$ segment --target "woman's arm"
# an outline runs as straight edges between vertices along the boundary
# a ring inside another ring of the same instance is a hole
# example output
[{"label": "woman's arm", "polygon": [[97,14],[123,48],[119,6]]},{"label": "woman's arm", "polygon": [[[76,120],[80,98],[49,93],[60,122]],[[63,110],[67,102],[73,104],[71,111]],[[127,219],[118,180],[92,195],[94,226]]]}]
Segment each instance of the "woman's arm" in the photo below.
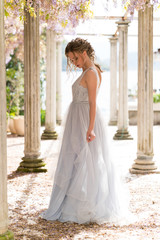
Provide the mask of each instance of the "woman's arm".
[{"label": "woman's arm", "polygon": [[95,137],[94,128],[96,113],[96,100],[97,84],[97,77],[94,71],[92,70],[91,70],[87,72],[86,77],[86,82],[88,91],[89,101],[90,110],[89,115],[90,118],[89,125],[87,133],[87,140],[88,142],[92,141]]}]

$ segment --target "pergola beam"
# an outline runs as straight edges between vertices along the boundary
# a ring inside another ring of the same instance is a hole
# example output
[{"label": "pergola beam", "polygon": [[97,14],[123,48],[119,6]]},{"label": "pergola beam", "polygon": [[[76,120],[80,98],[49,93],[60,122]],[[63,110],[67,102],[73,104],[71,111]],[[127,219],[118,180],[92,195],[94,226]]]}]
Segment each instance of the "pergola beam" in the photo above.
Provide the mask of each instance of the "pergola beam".
[{"label": "pergola beam", "polygon": [[[94,16],[93,20],[94,19],[99,20],[105,20],[103,19],[112,20],[118,20],[124,18],[124,16]],[[154,16],[153,21],[160,21],[160,17],[155,17]],[[132,20],[137,20],[138,22],[138,17],[133,17]],[[129,20],[131,19],[129,18],[125,18]]]}]

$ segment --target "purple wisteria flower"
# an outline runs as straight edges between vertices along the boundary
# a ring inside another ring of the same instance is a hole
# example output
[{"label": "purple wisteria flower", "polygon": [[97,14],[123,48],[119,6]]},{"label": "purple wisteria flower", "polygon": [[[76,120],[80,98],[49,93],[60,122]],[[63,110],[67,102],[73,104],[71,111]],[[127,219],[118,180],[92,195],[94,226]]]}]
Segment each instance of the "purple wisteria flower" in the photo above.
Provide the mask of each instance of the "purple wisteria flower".
[{"label": "purple wisteria flower", "polygon": [[52,4],[55,5],[56,5],[57,1],[58,0],[52,0]]},{"label": "purple wisteria flower", "polygon": [[127,10],[130,15],[133,15],[136,9],[137,11],[142,10],[144,11],[146,7],[146,6],[151,7],[153,5],[155,9],[159,6],[160,6],[160,0],[149,0],[151,1],[145,0],[129,0],[131,1],[126,0],[122,0],[122,4],[127,7]]}]

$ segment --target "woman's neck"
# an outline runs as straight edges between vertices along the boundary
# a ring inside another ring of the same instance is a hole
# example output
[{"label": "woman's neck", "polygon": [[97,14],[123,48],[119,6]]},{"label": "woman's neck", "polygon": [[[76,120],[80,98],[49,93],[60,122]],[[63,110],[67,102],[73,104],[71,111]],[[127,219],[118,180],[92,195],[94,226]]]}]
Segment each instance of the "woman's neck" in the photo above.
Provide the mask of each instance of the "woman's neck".
[{"label": "woman's neck", "polygon": [[82,57],[83,59],[83,66],[82,67],[83,71],[84,71],[89,68],[91,67],[95,67],[94,63],[88,56],[88,55]]},{"label": "woman's neck", "polygon": [[92,62],[89,63],[82,67],[83,71],[84,71],[89,68],[91,67],[95,67],[94,63]]}]

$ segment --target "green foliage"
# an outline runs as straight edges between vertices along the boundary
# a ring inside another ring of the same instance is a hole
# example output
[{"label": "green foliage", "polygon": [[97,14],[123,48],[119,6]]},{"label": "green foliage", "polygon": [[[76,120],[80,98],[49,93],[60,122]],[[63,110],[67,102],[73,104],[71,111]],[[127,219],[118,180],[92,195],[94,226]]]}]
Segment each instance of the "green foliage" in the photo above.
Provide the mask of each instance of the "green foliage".
[{"label": "green foliage", "polygon": [[[18,50],[19,49],[15,49],[13,54],[9,56],[11,56],[11,60],[6,64],[6,90],[7,110],[7,116],[13,117],[19,115],[24,115],[24,66],[20,59],[17,58],[16,54]],[[42,105],[44,104],[43,99],[44,99],[45,91],[44,83],[46,80],[46,63],[44,57],[41,57],[40,62],[40,90],[41,108],[43,107]],[[42,122],[44,122],[44,118],[42,115]]]},{"label": "green foliage", "polygon": [[19,115],[19,111],[23,109],[24,107],[24,76],[23,65],[22,63],[16,56],[17,49],[15,49],[13,54],[11,55],[11,59],[6,66],[6,93],[7,107],[7,111],[10,116],[12,116]]},{"label": "green foliage", "polygon": [[153,102],[156,103],[160,102],[160,94],[158,94],[154,93],[153,96]]},{"label": "green foliage", "polygon": [[49,19],[49,15],[48,13],[45,17],[46,21],[47,20]]},{"label": "green foliage", "polygon": [[14,236],[13,232],[12,232],[8,230],[8,231],[3,234],[0,234],[0,240],[14,240]]},{"label": "green foliage", "polygon": [[45,124],[45,110],[41,109],[41,126],[44,126]]}]

